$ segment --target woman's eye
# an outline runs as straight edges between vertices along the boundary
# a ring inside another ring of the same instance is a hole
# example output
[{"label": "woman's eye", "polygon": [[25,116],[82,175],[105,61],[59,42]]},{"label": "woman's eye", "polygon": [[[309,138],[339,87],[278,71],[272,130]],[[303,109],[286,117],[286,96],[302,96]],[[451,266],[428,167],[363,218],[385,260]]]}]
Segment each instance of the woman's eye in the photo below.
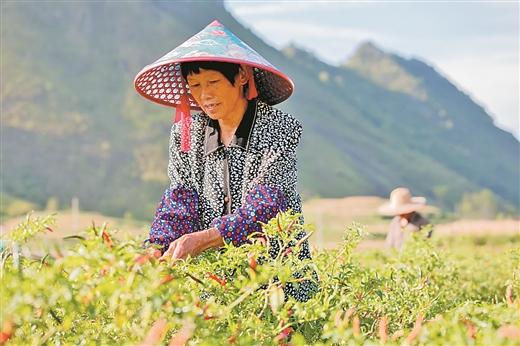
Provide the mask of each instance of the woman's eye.
[{"label": "woman's eye", "polygon": [[214,84],[220,81],[221,80],[210,80],[210,84]]},{"label": "woman's eye", "polygon": [[188,87],[193,88],[198,87],[201,85],[197,83],[198,84],[192,84]]}]

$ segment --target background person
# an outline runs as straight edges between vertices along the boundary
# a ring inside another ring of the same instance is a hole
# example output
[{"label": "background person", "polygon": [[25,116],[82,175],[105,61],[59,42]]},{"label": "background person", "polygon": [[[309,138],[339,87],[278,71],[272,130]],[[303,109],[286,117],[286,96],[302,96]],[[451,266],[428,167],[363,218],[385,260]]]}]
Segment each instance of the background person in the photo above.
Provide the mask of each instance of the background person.
[{"label": "background person", "polygon": [[[418,212],[426,206],[426,199],[423,197],[412,197],[410,190],[404,187],[398,187],[391,192],[389,201],[378,208],[379,213],[386,216],[394,216],[390,224],[386,239],[386,246],[392,248],[401,249],[403,244],[409,236],[410,232],[419,232],[422,228],[431,223]],[[431,229],[425,237],[431,237]]]}]

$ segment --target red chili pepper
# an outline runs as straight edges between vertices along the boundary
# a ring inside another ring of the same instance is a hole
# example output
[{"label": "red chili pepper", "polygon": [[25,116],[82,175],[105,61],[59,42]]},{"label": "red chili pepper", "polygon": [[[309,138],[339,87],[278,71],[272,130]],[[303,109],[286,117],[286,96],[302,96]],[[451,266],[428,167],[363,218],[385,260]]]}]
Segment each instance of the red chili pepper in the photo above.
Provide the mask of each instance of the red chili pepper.
[{"label": "red chili pepper", "polygon": [[142,265],[148,262],[150,258],[150,256],[148,255],[140,255],[135,259],[135,263]]},{"label": "red chili pepper", "polygon": [[508,285],[506,289],[506,300],[507,304],[509,307],[513,307],[514,303],[513,298],[512,299],[513,294],[512,285]]},{"label": "red chili pepper", "polygon": [[0,333],[0,345],[2,345],[6,343],[10,338],[12,335],[14,330],[14,326],[13,323],[8,320],[6,320],[3,325],[2,330]]},{"label": "red chili pepper", "polygon": [[83,303],[84,305],[88,305],[92,299],[92,297],[88,296],[86,296],[82,298]]},{"label": "red chili pepper", "polygon": [[11,334],[3,332],[0,332],[0,345],[2,345],[6,343],[9,339],[11,336]]},{"label": "red chili pepper", "polygon": [[280,343],[283,340],[290,336],[294,330],[293,329],[292,327],[286,327],[275,337],[275,341]]},{"label": "red chili pepper", "polygon": [[284,252],[283,255],[283,257],[284,257],[293,252],[293,251],[292,247],[287,248]]},{"label": "red chili pepper", "polygon": [[50,232],[54,232],[52,228],[47,226],[45,228]]},{"label": "red chili pepper", "polygon": [[280,224],[280,218],[278,215],[277,220],[278,232],[280,233],[284,232],[283,231]]},{"label": "red chili pepper", "polygon": [[209,305],[206,303],[203,308],[203,319],[205,320],[209,320],[215,318],[212,314],[207,312]]},{"label": "red chili pepper", "polygon": [[222,279],[216,275],[212,273],[208,273],[209,278],[213,279],[215,281],[223,287],[226,286],[226,280],[224,279]]},{"label": "red chili pepper", "polygon": [[378,329],[378,335],[381,342],[381,343],[385,344],[388,339],[388,320],[386,316],[384,316],[379,320]]},{"label": "red chili pepper", "polygon": [[108,272],[110,268],[109,267],[108,265],[104,265],[101,269],[99,273],[101,276],[105,276]]},{"label": "red chili pepper", "polygon": [[406,341],[408,344],[412,344],[413,342],[420,334],[422,327],[423,318],[424,318],[422,314],[419,314],[412,330],[406,339]]},{"label": "red chili pepper", "polygon": [[104,228],[102,232],[102,237],[105,244],[110,248],[112,248],[113,244],[112,240],[109,234],[108,233],[105,228]]},{"label": "red chili pepper", "polygon": [[256,271],[257,263],[256,258],[255,260],[254,255],[250,254],[249,257],[249,267],[254,271]]},{"label": "red chili pepper", "polygon": [[288,226],[286,230],[288,234],[289,232],[290,234],[290,232],[296,221],[297,220],[293,220]]},{"label": "red chili pepper", "polygon": [[463,321],[465,325],[467,330],[467,334],[468,338],[474,339],[476,338],[477,330],[476,326],[470,321],[466,319],[466,320]]},{"label": "red chili pepper", "polygon": [[165,277],[161,279],[160,284],[161,285],[169,282],[173,280],[175,278],[171,275],[166,275]]},{"label": "red chili pepper", "polygon": [[360,335],[360,320],[358,315],[356,315],[353,317],[352,324],[353,334],[355,337],[359,337]]}]

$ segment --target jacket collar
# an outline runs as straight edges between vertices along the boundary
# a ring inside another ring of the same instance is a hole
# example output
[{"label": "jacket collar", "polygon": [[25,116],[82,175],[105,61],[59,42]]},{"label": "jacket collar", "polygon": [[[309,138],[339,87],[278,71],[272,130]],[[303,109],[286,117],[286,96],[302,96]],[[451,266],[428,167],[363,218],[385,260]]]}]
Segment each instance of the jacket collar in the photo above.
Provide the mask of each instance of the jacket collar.
[{"label": "jacket collar", "polygon": [[[250,100],[248,104],[246,111],[228,147],[239,147],[246,149],[253,126],[256,118],[257,106],[257,100]],[[218,121],[210,118],[207,123],[205,131],[204,150],[204,157],[224,146],[220,139],[220,129]]]}]

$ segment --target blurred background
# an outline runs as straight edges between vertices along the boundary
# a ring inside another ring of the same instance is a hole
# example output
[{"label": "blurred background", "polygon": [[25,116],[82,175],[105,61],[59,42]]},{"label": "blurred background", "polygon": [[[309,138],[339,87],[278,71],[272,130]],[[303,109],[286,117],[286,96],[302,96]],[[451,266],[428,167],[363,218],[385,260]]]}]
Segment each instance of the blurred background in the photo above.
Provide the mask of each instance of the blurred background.
[{"label": "blurred background", "polygon": [[382,244],[389,220],[379,216],[376,211],[396,186],[408,186],[414,195],[425,196],[431,206],[426,212],[441,234],[520,234],[520,197],[519,88],[519,3],[396,3],[172,1],[147,1],[1,2],[1,228],[8,232],[32,209],[38,214],[58,213],[58,227],[52,238],[80,231],[93,222],[107,221],[113,226],[145,237],[159,199],[169,183],[166,173],[169,135],[173,110],[153,104],[135,93],[132,78],[146,65],[153,62],[217,19],[296,82],[295,95],[277,107],[296,116],[305,126],[299,152],[299,189],[304,201],[304,217],[318,229],[313,241],[316,247],[333,247],[341,238],[341,233],[351,221],[361,222],[373,235],[364,245],[376,247]]}]

